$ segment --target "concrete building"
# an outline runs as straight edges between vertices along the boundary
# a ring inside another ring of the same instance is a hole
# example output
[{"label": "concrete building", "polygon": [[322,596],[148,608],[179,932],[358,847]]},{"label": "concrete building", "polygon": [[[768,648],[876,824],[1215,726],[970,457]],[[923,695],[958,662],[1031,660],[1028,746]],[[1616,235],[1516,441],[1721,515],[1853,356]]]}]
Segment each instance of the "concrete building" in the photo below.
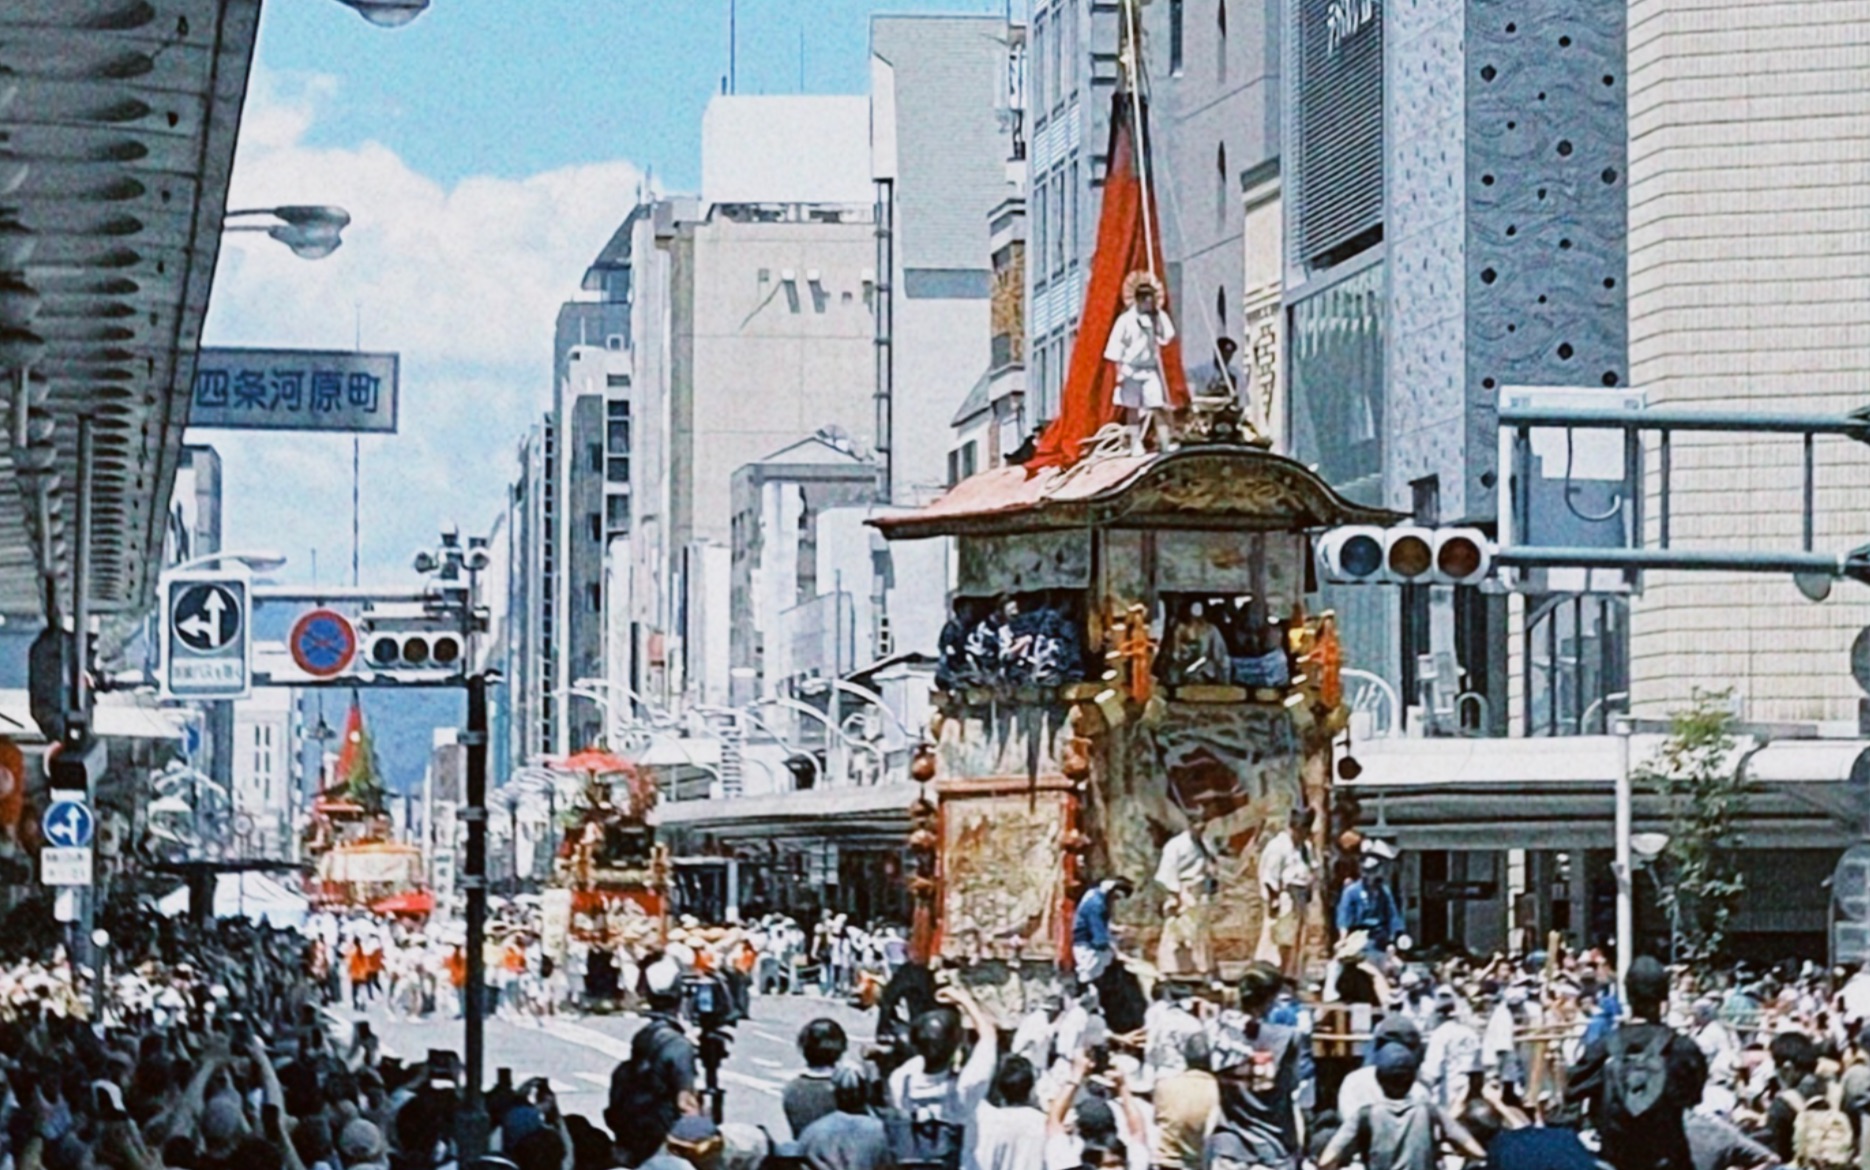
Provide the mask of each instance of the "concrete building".
[{"label": "concrete building", "polygon": [[285,687],[257,689],[251,697],[231,703],[234,747],[231,760],[232,792],[240,857],[285,857],[296,830],[294,819],[295,746],[299,739],[293,692]]},{"label": "concrete building", "polygon": [[522,767],[530,757],[561,751],[564,702],[556,692],[561,650],[561,625],[554,599],[559,596],[560,568],[557,538],[560,509],[557,425],[549,414],[533,426],[516,447],[517,474],[509,488],[505,514],[506,560],[511,567],[504,596],[506,663],[505,670],[510,698],[505,710],[510,721],[508,769]]},{"label": "concrete building", "polygon": [[[1862,96],[1870,88],[1869,13],[1859,6],[1693,6],[1661,0],[1632,0],[1629,9],[1629,376],[1656,407],[1843,413],[1863,408],[1870,379],[1870,260],[1861,245],[1870,220],[1870,145]],[[1859,731],[1863,693],[1849,676],[1851,640],[1870,622],[1870,593],[1843,583],[1825,605],[1809,605],[1784,578],[1651,573],[1631,614],[1630,689],[1638,712],[1656,717],[1687,700],[1691,688],[1734,688],[1745,717],[1764,722],[1814,722]],[[1682,435],[1673,449],[1672,538],[1683,546],[1787,550],[1801,547],[1799,440]],[[1870,537],[1870,460],[1860,445],[1835,438],[1817,443],[1816,549],[1843,551]]]},{"label": "concrete building", "polygon": [[942,442],[954,413],[993,364],[989,330],[995,272],[981,227],[1023,172],[1018,79],[1022,54],[1002,17],[878,16],[872,19],[871,145],[878,211],[877,271],[887,271],[878,318],[878,456],[888,498],[899,504],[924,504],[950,482]]},{"label": "concrete building", "polygon": [[[818,579],[818,519],[827,509],[868,502],[875,496],[877,467],[838,435],[821,431],[742,467],[734,473],[731,557],[730,634],[731,701],[741,704],[771,692],[773,682],[785,676],[790,647],[776,637],[780,615],[818,596],[829,583]],[[769,676],[769,663],[779,668]]]},{"label": "concrete building", "polygon": [[[1286,439],[1345,493],[1437,523],[1495,524],[1501,490],[1496,418],[1502,390],[1688,407],[1841,413],[1859,406],[1870,320],[1862,294],[1870,268],[1846,243],[1870,220],[1870,198],[1849,178],[1870,161],[1851,103],[1870,75],[1846,45],[1870,30],[1870,18],[1792,8],[1718,10],[1666,0],[1575,0],[1563,5],[1432,0],[1388,7],[1292,0],[1285,12],[1283,207]],[[1610,716],[1628,707],[1642,720],[1632,762],[1641,765],[1693,690],[1733,689],[1740,728],[1735,763],[1758,782],[1746,819],[1746,898],[1733,924],[1739,947],[1752,955],[1826,957],[1834,911],[1828,878],[1863,826],[1847,784],[1864,750],[1848,653],[1870,607],[1848,586],[1824,607],[1807,604],[1784,578],[1650,572],[1637,594],[1555,570],[1505,598],[1470,589],[1334,590],[1351,663],[1384,674],[1412,702],[1420,655],[1451,654],[1470,704],[1467,732],[1563,740],[1496,750],[1467,741],[1371,740],[1359,745],[1361,797],[1402,844],[1413,934],[1490,950],[1516,929],[1600,942],[1614,898],[1609,791],[1619,766]],[[1679,435],[1671,445],[1673,546],[1790,551],[1801,546],[1799,441]],[[1859,545],[1870,470],[1854,443],[1818,442],[1816,548]],[[1536,527],[1618,512],[1599,473],[1557,433],[1534,467],[1554,493],[1534,499]],[[1646,880],[1636,887],[1641,937],[1667,937]],[[1654,548],[1661,452],[1650,445],[1644,513]],[[1637,828],[1667,831],[1667,809],[1638,799]]]},{"label": "concrete building", "polygon": [[1056,416],[1062,382],[1083,301],[1090,254],[1094,246],[1109,139],[1109,113],[1118,78],[1119,5],[1085,0],[1032,0],[1029,16],[1030,50],[1026,57],[1027,227],[1027,361],[1030,421],[1036,425]]},{"label": "concrete building", "polygon": [[[636,218],[632,243],[635,271],[631,363],[632,440],[627,563],[632,566],[626,620],[630,627],[627,678],[645,696],[664,704],[689,694],[725,697],[728,682],[707,664],[727,665],[733,509],[733,471],[824,427],[836,427],[865,452],[875,441],[875,242],[866,98],[717,98],[704,121],[704,198],[661,198]],[[704,625],[724,635],[695,642]]]},{"label": "concrete building", "polygon": [[1208,368],[1215,359],[1214,342],[1223,335],[1241,343],[1246,329],[1246,290],[1242,268],[1246,211],[1242,190],[1277,175],[1281,151],[1279,10],[1276,6],[1225,0],[1169,0],[1144,7],[1145,47],[1151,98],[1152,162],[1156,169],[1158,205],[1162,220],[1167,283],[1186,362],[1191,370]]}]

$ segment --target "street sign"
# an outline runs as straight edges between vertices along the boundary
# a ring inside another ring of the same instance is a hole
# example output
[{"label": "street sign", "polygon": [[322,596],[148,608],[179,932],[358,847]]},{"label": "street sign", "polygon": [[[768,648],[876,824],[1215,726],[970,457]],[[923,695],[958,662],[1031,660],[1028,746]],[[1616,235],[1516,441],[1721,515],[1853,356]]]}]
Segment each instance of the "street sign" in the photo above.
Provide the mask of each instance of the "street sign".
[{"label": "street sign", "polygon": [[344,615],[329,609],[320,608],[309,611],[300,617],[292,628],[288,642],[293,661],[300,669],[317,678],[329,678],[341,674],[351,666],[357,650],[357,637],[351,622]]},{"label": "street sign", "polygon": [[203,747],[203,725],[200,719],[190,719],[182,726],[182,754],[185,759],[192,760],[200,755]]},{"label": "street sign", "polygon": [[164,697],[192,699],[234,699],[247,697],[251,688],[251,587],[245,573],[178,574],[164,579]]},{"label": "street sign", "polygon": [[227,348],[204,348],[198,352],[188,423],[191,427],[239,429],[393,433],[397,430],[399,354],[341,351]]},{"label": "street sign", "polygon": [[42,831],[47,842],[54,847],[71,848],[89,847],[93,841],[95,829],[95,818],[88,805],[79,800],[62,799],[52,802],[42,820]]},{"label": "street sign", "polygon": [[87,887],[92,885],[93,852],[90,847],[59,847],[47,846],[40,851],[41,883],[48,886],[71,887]]}]

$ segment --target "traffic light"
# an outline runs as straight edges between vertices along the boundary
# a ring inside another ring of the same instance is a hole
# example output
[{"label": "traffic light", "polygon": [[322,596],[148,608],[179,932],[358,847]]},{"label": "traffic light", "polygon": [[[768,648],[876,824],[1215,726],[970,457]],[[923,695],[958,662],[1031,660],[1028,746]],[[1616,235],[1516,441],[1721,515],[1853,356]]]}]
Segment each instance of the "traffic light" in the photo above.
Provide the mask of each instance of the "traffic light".
[{"label": "traffic light", "polygon": [[371,670],[381,672],[414,671],[459,671],[465,667],[465,642],[455,619],[420,616],[397,617],[365,614],[359,622],[363,657]]},{"label": "traffic light", "polygon": [[1388,528],[1358,525],[1329,530],[1317,540],[1316,553],[1320,575],[1329,582],[1351,584],[1410,584],[1473,585],[1489,577],[1492,567],[1491,547],[1483,532],[1473,528],[1431,528],[1406,524]]}]

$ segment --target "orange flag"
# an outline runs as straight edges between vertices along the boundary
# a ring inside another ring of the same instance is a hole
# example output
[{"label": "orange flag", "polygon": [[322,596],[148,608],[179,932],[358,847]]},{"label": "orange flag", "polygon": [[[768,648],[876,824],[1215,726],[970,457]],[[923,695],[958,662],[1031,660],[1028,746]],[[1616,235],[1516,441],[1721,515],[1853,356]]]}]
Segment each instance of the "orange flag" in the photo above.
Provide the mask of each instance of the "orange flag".
[{"label": "orange flag", "polygon": [[[1078,328],[1061,395],[1060,410],[1039,439],[1033,458],[1025,465],[1030,472],[1052,466],[1069,466],[1080,458],[1081,444],[1105,425],[1118,420],[1120,414],[1114,402],[1115,370],[1102,356],[1112,327],[1123,310],[1122,287],[1130,272],[1143,269],[1164,273],[1161,245],[1161,220],[1156,211],[1153,190],[1145,190],[1138,168],[1138,153],[1132,130],[1132,96],[1120,93],[1113,98],[1110,151],[1097,239]],[[1163,375],[1171,404],[1179,408],[1189,402],[1178,339],[1162,347]],[[1146,113],[1139,108],[1136,113],[1147,137]],[[1143,211],[1146,205],[1152,231],[1146,237]],[[1148,158],[1146,143],[1141,156]]]}]

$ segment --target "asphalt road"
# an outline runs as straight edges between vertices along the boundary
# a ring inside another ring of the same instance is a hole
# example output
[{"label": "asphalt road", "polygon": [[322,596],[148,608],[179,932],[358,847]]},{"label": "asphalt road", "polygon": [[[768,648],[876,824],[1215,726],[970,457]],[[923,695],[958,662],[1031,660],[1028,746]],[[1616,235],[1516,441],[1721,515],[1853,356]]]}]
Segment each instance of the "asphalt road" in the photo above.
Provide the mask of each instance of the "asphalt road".
[{"label": "asphalt road", "polygon": [[[490,1085],[497,1069],[512,1067],[516,1084],[539,1075],[549,1076],[562,1110],[569,1114],[583,1114],[600,1126],[612,1069],[628,1055],[630,1038],[641,1024],[640,1016],[628,1014],[611,1016],[561,1016],[539,1023],[517,1022],[497,1017],[487,1020],[485,1066]],[[721,1072],[727,1120],[762,1125],[779,1141],[788,1135],[781,1104],[782,1087],[800,1068],[795,1036],[807,1021],[824,1015],[840,1022],[856,1050],[873,1035],[873,1014],[816,996],[754,998],[751,1018],[734,1026],[732,1051]],[[432,1048],[463,1051],[463,1023],[440,1016],[425,1020],[392,1020],[377,1006],[363,1013],[381,1039],[383,1054],[417,1062]],[[335,1013],[340,1021],[353,1022],[360,1016],[346,1009]]]}]

